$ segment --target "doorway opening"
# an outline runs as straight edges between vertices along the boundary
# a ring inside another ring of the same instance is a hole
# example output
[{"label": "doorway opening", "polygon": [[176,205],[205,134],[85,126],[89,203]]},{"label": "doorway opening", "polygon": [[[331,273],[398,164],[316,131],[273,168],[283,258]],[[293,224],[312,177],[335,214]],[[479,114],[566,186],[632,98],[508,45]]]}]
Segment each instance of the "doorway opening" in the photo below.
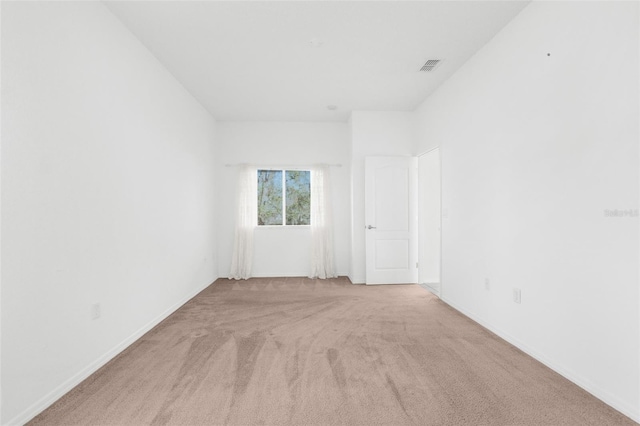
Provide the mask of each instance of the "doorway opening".
[{"label": "doorway opening", "polygon": [[442,292],[441,279],[441,172],[440,149],[436,148],[418,156],[418,266],[418,281],[420,285],[440,297]]}]

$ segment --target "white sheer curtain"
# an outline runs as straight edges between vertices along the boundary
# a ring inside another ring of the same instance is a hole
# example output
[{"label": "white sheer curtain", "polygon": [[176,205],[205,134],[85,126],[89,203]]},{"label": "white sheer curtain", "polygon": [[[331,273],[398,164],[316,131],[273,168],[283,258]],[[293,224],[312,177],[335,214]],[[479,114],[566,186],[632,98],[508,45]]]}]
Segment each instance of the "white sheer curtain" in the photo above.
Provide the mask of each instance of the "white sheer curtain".
[{"label": "white sheer curtain", "polygon": [[311,213],[311,271],[310,278],[332,278],[337,276],[334,265],[333,229],[331,200],[330,191],[330,177],[329,166],[324,165],[320,166],[315,166],[311,168],[311,197],[310,201]]},{"label": "white sheer curtain", "polygon": [[257,224],[257,170],[255,166],[243,165],[239,169],[237,191],[237,213],[235,235],[230,274],[229,279],[247,279],[251,277],[251,272],[253,252],[253,237],[254,229]]}]

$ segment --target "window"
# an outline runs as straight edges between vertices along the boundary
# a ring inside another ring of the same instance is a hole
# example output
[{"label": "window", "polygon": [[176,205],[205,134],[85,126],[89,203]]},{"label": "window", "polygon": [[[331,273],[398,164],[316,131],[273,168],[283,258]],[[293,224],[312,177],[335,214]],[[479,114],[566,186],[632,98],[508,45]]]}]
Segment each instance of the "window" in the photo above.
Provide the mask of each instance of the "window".
[{"label": "window", "polygon": [[258,226],[273,225],[282,225],[293,226],[310,224],[310,171],[298,170],[257,170]]}]

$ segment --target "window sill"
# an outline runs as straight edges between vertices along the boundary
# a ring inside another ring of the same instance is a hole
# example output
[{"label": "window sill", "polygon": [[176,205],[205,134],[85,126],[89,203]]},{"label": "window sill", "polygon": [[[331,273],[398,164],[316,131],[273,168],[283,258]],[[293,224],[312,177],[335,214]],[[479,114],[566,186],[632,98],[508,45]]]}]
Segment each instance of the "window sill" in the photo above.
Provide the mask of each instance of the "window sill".
[{"label": "window sill", "polygon": [[260,226],[255,226],[254,229],[259,230],[301,230],[310,229],[311,225],[262,225]]}]

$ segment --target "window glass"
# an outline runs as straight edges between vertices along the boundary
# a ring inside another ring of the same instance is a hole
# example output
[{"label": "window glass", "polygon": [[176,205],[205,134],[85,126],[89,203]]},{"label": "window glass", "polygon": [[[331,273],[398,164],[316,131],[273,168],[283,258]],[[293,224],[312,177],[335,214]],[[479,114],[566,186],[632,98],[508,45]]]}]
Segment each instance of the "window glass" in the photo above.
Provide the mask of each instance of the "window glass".
[{"label": "window glass", "polygon": [[310,224],[310,171],[298,170],[258,170],[257,194],[258,208],[258,226],[281,225],[293,226]]},{"label": "window glass", "polygon": [[258,183],[257,187],[258,195],[258,225],[283,225],[283,183],[281,170],[258,170]]},{"label": "window glass", "polygon": [[286,171],[286,225],[310,225],[310,171]]}]

